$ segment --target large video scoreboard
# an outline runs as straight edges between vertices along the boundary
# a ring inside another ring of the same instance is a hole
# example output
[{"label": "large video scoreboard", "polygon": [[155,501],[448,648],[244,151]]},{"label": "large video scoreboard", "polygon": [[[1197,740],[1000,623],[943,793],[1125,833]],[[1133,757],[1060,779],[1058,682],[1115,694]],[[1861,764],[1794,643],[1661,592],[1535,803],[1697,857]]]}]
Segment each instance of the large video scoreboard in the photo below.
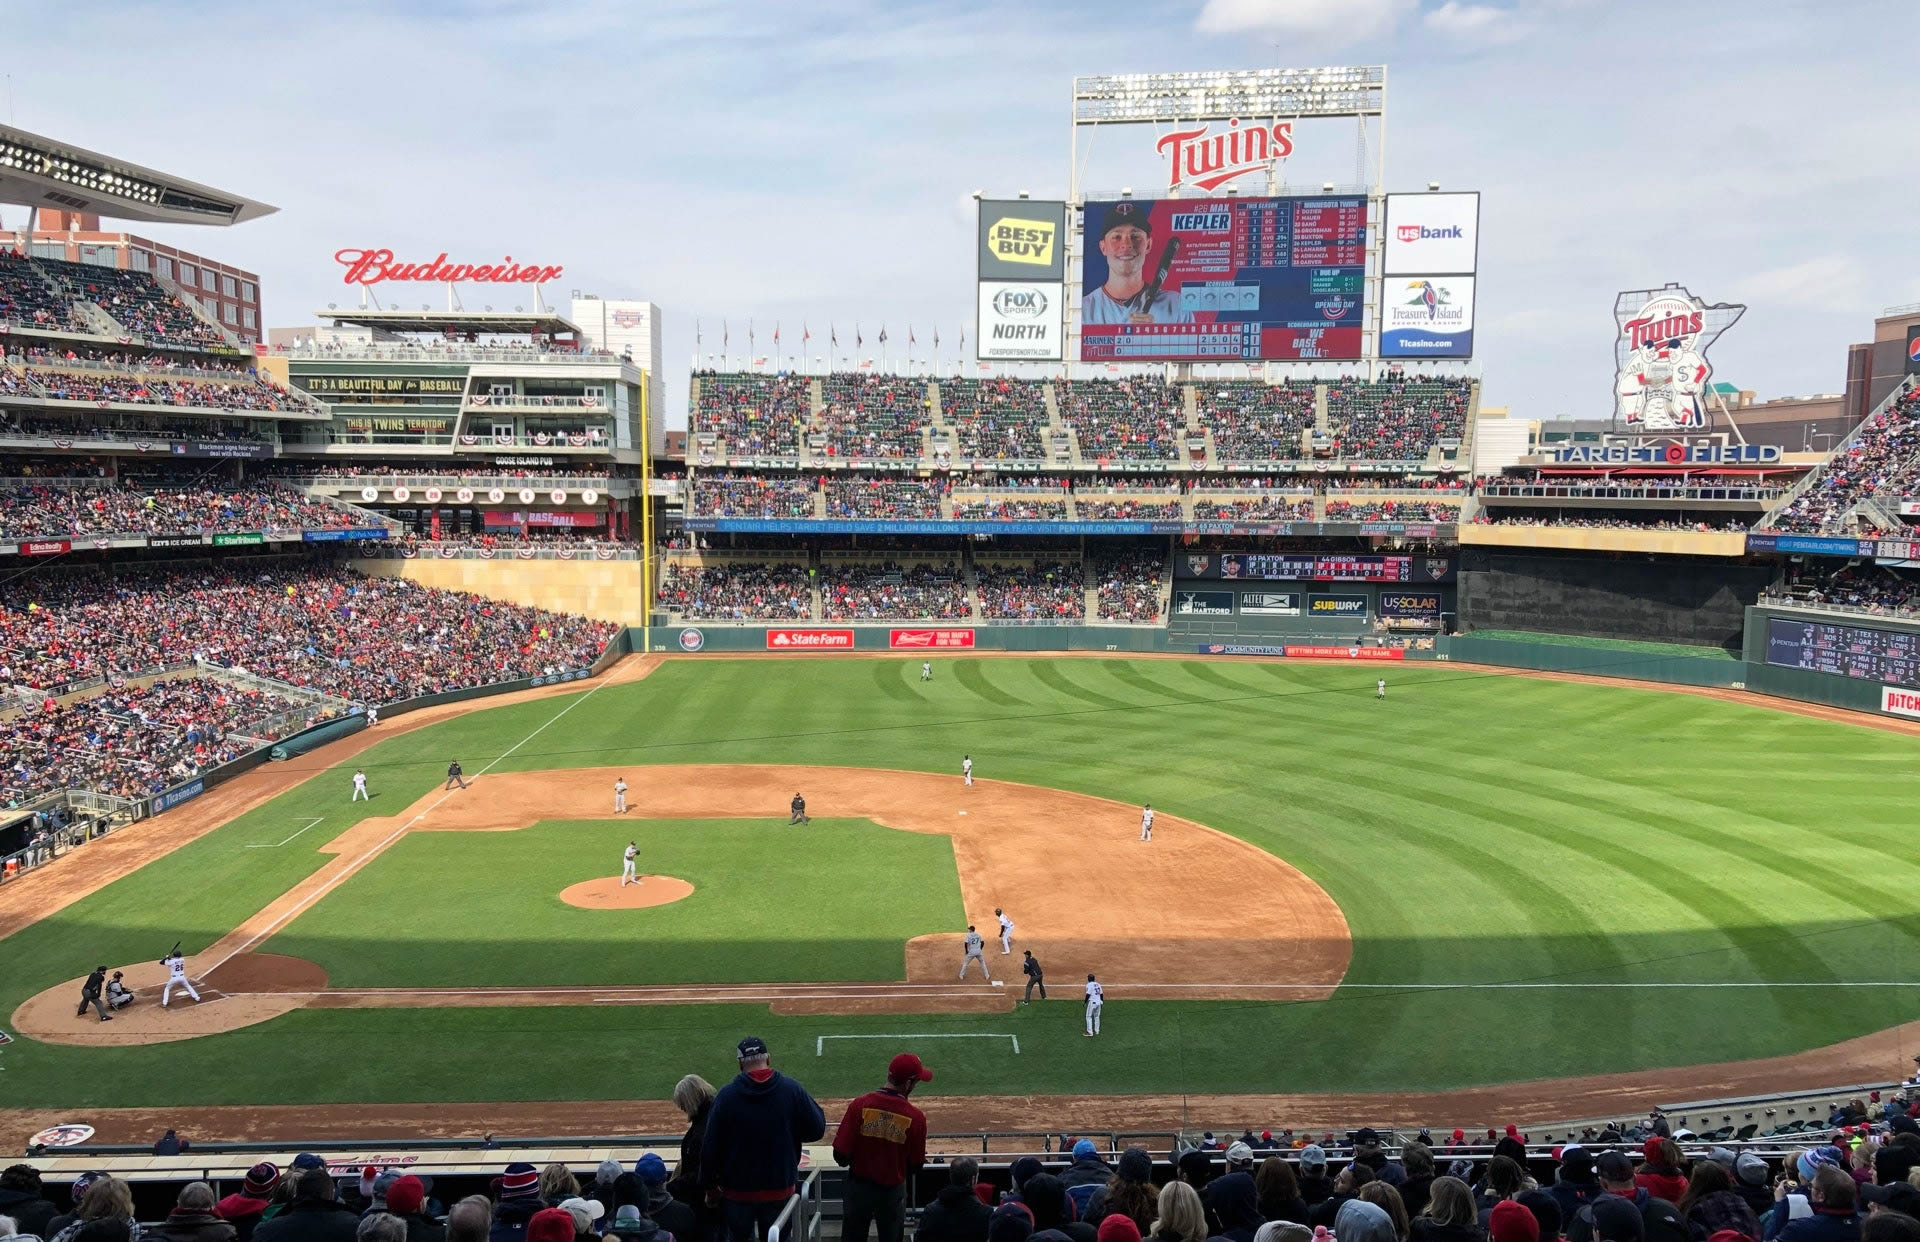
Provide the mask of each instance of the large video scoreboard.
[{"label": "large video scoreboard", "polygon": [[1806,622],[1775,617],[1769,619],[1767,657],[1769,664],[1841,675],[1908,688],[1920,688],[1920,634],[1883,630],[1840,624]]},{"label": "large video scoreboard", "polygon": [[1351,360],[1362,357],[1368,204],[1365,197],[1316,196],[1312,197],[1094,201],[1086,203],[1081,318],[1081,360],[1216,362],[1317,359]]}]

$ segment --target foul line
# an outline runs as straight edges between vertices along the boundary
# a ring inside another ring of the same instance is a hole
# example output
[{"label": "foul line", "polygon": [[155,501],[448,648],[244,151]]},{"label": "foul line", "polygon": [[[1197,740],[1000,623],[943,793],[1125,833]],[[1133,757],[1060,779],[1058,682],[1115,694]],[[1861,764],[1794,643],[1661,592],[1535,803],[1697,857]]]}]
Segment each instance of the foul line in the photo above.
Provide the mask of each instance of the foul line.
[{"label": "foul line", "polygon": [[314,817],[306,823],[304,827],[281,842],[270,844],[249,844],[244,848],[277,848],[289,843],[303,833],[324,820],[324,817]]},{"label": "foul line", "polygon": [[[202,972],[203,977],[263,940],[357,871],[450,797],[463,789],[443,791],[440,797],[346,867],[263,929],[229,952],[216,963]],[[609,682],[602,677],[583,695],[577,698],[477,772],[475,780],[499,764],[589,698]]]},{"label": "foul line", "polygon": [[816,1042],[816,1056],[824,1056],[824,1045],[827,1040],[861,1040],[884,1039],[890,1040],[964,1038],[1008,1038],[1012,1043],[1013,1050],[1016,1055],[1020,1053],[1017,1035],[1005,1033],[950,1032],[944,1033],[892,1034],[842,1034],[818,1036]]}]

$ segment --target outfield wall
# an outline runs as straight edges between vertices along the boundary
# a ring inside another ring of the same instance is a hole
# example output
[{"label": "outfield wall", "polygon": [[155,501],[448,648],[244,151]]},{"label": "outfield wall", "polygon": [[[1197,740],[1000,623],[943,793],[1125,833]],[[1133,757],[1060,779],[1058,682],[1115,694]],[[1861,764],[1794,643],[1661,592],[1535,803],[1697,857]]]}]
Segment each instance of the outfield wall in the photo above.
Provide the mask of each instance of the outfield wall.
[{"label": "outfield wall", "polygon": [[642,562],[637,559],[613,560],[428,559],[355,558],[349,563],[357,571],[372,577],[402,578],[430,587],[466,592],[521,605],[533,606],[631,625],[641,625]]},{"label": "outfield wall", "polygon": [[1462,548],[1459,575],[1459,629],[1507,629],[1639,641],[1693,643],[1734,649],[1742,641],[1745,611],[1774,578],[1776,567],[1721,560],[1661,558],[1624,554],[1609,558],[1587,554],[1508,551]]}]

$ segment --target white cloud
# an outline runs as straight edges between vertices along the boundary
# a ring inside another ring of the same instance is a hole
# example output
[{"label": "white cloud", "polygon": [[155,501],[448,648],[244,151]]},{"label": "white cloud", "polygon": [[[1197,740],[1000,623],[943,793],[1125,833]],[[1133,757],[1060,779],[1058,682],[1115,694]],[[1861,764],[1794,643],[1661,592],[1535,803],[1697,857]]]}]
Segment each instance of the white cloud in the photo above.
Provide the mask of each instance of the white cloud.
[{"label": "white cloud", "polygon": [[1754,304],[1778,304],[1812,311],[1860,315],[1873,309],[1869,302],[1867,273],[1860,259],[1851,255],[1827,254],[1789,265],[1755,273],[1738,282],[1735,288],[1739,297]]},{"label": "white cloud", "polygon": [[1450,0],[1425,14],[1424,23],[1428,29],[1462,41],[1483,45],[1510,43],[1524,36],[1528,31],[1515,10]]},{"label": "white cloud", "polygon": [[1415,0],[1208,0],[1195,25],[1201,34],[1226,34],[1258,32],[1307,38],[1341,44],[1355,43],[1390,34],[1403,16],[1415,7]]}]

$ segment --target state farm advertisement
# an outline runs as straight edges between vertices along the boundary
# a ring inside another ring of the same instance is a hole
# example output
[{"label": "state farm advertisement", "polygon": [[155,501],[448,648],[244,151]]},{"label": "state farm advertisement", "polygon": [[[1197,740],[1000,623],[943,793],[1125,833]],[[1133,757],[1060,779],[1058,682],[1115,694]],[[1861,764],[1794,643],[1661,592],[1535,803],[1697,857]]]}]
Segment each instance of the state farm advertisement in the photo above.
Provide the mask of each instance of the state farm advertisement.
[{"label": "state farm advertisement", "polygon": [[894,649],[972,649],[975,645],[975,632],[971,629],[894,629],[889,631],[890,647]]},{"label": "state farm advertisement", "polygon": [[767,629],[765,636],[765,649],[783,651],[852,649],[854,645],[854,631],[850,629],[783,629]]}]

